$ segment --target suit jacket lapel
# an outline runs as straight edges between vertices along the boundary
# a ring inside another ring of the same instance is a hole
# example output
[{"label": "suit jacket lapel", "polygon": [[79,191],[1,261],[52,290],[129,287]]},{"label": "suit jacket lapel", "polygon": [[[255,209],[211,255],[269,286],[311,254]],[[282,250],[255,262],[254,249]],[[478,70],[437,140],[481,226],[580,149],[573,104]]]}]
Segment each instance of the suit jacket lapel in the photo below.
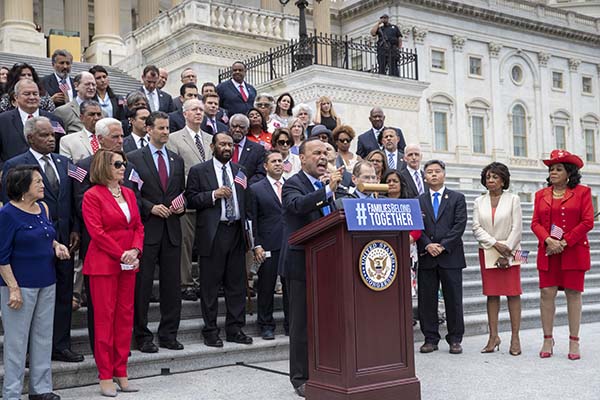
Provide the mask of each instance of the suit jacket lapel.
[{"label": "suit jacket lapel", "polygon": [[440,198],[440,205],[438,211],[437,219],[436,220],[440,219],[446,207],[446,205],[452,195],[450,191],[446,188]]},{"label": "suit jacket lapel", "polygon": [[15,109],[12,118],[12,122],[15,129],[15,131],[19,133],[19,140],[27,144],[27,141],[24,135],[24,130],[23,123],[22,123],[18,109]]},{"label": "suit jacket lapel", "polygon": [[153,156],[151,153],[149,146],[145,146],[142,150],[143,154],[143,157],[147,165],[147,167],[151,172],[159,188],[164,191],[158,173],[158,171],[154,163]]},{"label": "suit jacket lapel", "polygon": [[[490,193],[486,193],[482,199],[480,206],[480,210],[479,214],[480,222],[484,229],[489,232],[492,232],[493,225],[492,211],[491,202],[489,194]],[[499,208],[502,197],[501,195],[497,209]]]},{"label": "suit jacket lapel", "polygon": [[[107,187],[103,187],[103,189],[101,193],[105,199],[105,203],[110,204],[110,205],[117,213],[122,218],[126,225],[128,225],[127,219],[122,209],[112,195]],[[127,202],[128,206],[131,211],[132,207],[137,207],[137,203],[135,203],[135,205],[130,204],[129,201],[127,201],[127,197],[124,197]]]},{"label": "suit jacket lapel", "polygon": [[[190,136],[185,127],[184,129],[185,131],[182,136],[183,141],[187,144],[195,155],[201,160],[201,157],[198,149],[194,141]],[[203,160],[201,161],[205,161],[207,160]]]},{"label": "suit jacket lapel", "polygon": [[246,140],[243,147],[240,150],[240,152],[238,160],[238,164],[242,164],[242,160],[245,160],[246,158],[246,153],[248,153],[248,157],[251,150],[248,143],[249,143],[249,139],[246,138]]},{"label": "suit jacket lapel", "polygon": [[546,203],[551,207],[552,205],[552,189],[551,187],[547,187],[544,192],[543,194],[543,198]]},{"label": "suit jacket lapel", "polygon": [[167,151],[167,156],[169,165],[169,169],[168,184],[167,189],[170,189],[172,184],[174,184],[175,180],[171,178],[173,178],[175,171],[175,161],[172,153],[165,147],[163,148]]},{"label": "suit jacket lapel", "polygon": [[[426,213],[425,215],[430,217],[433,222],[437,221],[436,220],[434,216],[434,212],[433,209],[431,196],[429,192],[428,191],[424,193],[425,197],[425,203]],[[439,216],[439,211],[438,214]]]},{"label": "suit jacket lapel", "polygon": [[263,181],[263,185],[268,194],[279,207],[281,207],[281,202],[276,194],[274,189],[271,184],[270,180],[268,178],[264,178]]},{"label": "suit jacket lapel", "polygon": [[[44,197],[50,197],[54,199],[58,198],[59,193],[55,193],[52,189],[46,175],[45,170],[42,174],[43,181],[44,185]],[[28,157],[27,163],[34,165],[39,165],[39,163],[36,159],[34,155],[29,151],[27,151],[27,159]],[[52,157],[53,161],[55,161],[56,160]]]},{"label": "suit jacket lapel", "polygon": [[83,130],[79,132],[79,136],[81,141],[83,145],[88,151],[91,156],[93,153],[93,151],[91,147],[90,140],[87,136],[86,132]]},{"label": "suit jacket lapel", "polygon": [[419,195],[419,192],[417,187],[414,181],[414,179],[411,173],[408,169],[405,169],[406,173],[405,172],[406,183],[410,188],[410,190],[418,195]]}]

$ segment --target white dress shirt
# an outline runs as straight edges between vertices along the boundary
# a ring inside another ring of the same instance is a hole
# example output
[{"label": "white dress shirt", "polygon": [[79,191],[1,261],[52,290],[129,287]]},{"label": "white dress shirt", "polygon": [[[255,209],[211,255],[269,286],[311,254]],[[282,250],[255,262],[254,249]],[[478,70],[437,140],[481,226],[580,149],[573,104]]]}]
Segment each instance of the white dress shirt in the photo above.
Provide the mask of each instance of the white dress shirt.
[{"label": "white dress shirt", "polygon": [[434,197],[434,193],[439,193],[438,200],[439,200],[439,204],[441,205],[444,191],[445,191],[445,186],[442,186],[442,188],[436,192],[431,189],[429,189],[430,195],[430,200],[432,203],[433,206]]},{"label": "white dress shirt", "polygon": [[[423,177],[420,171],[421,170],[418,170],[412,169],[407,163],[406,168],[410,175],[417,189],[419,188],[419,183],[420,181],[420,187],[424,190],[425,188],[423,180]],[[419,178],[414,177],[416,172],[418,177]],[[417,178],[419,181],[417,183]]]},{"label": "white dress shirt", "polygon": [[[71,85],[71,81],[68,75],[64,78],[65,80],[65,82],[69,89],[67,94],[70,102],[71,101],[73,100],[73,88]],[[62,78],[55,73],[54,74],[57,80],[59,86],[60,88],[60,83],[63,78]],[[66,104],[69,101],[65,101]]]},{"label": "white dress shirt", "polygon": [[[33,154],[41,168],[44,173],[46,173],[46,164],[44,160],[41,158],[45,156],[44,155],[30,148],[29,151]],[[60,184],[60,177],[57,169],[53,159],[52,158],[50,153],[46,155],[48,156],[50,165],[51,165],[55,172],[56,177]]]},{"label": "white dress shirt", "polygon": [[[240,219],[239,205],[237,200],[236,189],[232,172],[231,166],[231,162],[226,162],[226,169],[231,185],[235,217],[236,221]],[[214,157],[213,158],[213,165],[219,187],[224,186],[222,177],[223,171],[223,164]],[[225,199],[221,199],[221,214],[220,221],[228,222],[226,215],[226,203]],[[215,191],[213,190],[212,194],[213,204],[216,202]]]},{"label": "white dress shirt", "polygon": [[[19,114],[24,127],[25,123],[29,117],[30,114],[26,112],[19,108],[18,107]],[[31,114],[34,117],[39,117],[39,107],[35,112]]]},{"label": "white dress shirt", "polygon": [[273,179],[273,178],[268,175],[267,174],[267,178],[269,182],[271,187],[275,193],[278,198],[280,194],[277,187],[276,182],[280,182],[282,187],[284,183],[284,179],[282,178],[281,178],[278,180]]},{"label": "white dress shirt", "polygon": [[[149,101],[152,101],[153,105],[152,110],[155,111],[159,111],[160,104],[158,96],[158,93],[156,89],[155,90],[151,92],[146,89],[143,85],[143,89],[146,96]],[[152,93],[152,95],[149,94]]]}]

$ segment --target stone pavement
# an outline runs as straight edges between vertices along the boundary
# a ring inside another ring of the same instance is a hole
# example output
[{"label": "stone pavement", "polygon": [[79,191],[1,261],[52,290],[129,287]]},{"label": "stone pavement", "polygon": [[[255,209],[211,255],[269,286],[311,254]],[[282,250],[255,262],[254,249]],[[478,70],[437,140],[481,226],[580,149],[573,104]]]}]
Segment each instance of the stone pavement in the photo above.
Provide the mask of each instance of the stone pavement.
[{"label": "stone pavement", "polygon": [[[598,365],[600,365],[600,323],[582,325],[581,334],[582,359],[578,361],[567,360],[568,344],[568,330],[565,326],[556,328],[554,334],[556,342],[554,357],[540,360],[538,353],[542,340],[541,329],[521,331],[522,355],[516,358],[508,354],[510,333],[501,333],[503,341],[498,352],[491,354],[480,354],[479,350],[487,342],[487,336],[476,336],[466,337],[463,343],[464,355],[449,355],[446,344],[440,342],[440,351],[425,355],[418,353],[419,343],[415,343],[417,374],[421,382],[422,400],[534,400],[538,399],[585,400],[596,400],[600,398],[600,381]],[[249,365],[235,365],[186,373],[140,379],[131,381],[144,391],[136,394],[119,394],[117,399],[128,400],[228,400],[232,399],[249,400],[299,400],[292,390],[287,375],[288,361],[278,361]],[[58,391],[63,400],[89,400],[102,399],[96,385]]]}]

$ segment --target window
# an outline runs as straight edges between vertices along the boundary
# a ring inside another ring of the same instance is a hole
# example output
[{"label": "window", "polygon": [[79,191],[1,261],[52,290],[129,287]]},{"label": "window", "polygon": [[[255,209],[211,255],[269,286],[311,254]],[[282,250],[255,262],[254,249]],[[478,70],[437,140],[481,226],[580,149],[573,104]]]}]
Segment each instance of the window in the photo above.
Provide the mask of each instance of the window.
[{"label": "window", "polygon": [[435,111],[434,114],[435,150],[446,151],[448,150],[447,123],[447,113]]},{"label": "window", "polygon": [[482,77],[482,61],[481,57],[473,56],[469,56],[469,75],[477,77]]},{"label": "window", "polygon": [[582,92],[585,94],[592,94],[593,92],[592,83],[592,79],[593,78],[584,76],[583,78],[582,76]]},{"label": "window", "polygon": [[555,136],[556,140],[556,148],[559,149],[566,149],[566,141],[565,126],[560,126],[560,125],[554,127]]},{"label": "window", "polygon": [[514,156],[521,157],[527,157],[527,138],[526,115],[525,110],[522,106],[517,104],[513,107],[512,114],[513,145],[513,150]]},{"label": "window", "polygon": [[592,129],[585,129],[584,132],[585,137],[586,157],[586,161],[590,162],[594,162],[596,161],[595,152],[595,131]]},{"label": "window", "polygon": [[432,49],[431,52],[431,68],[437,70],[446,70],[445,55],[445,51]]},{"label": "window", "polygon": [[516,84],[521,84],[523,81],[523,69],[518,65],[514,65],[511,70],[511,77],[512,81]]},{"label": "window", "polygon": [[473,153],[485,153],[485,146],[484,123],[484,118],[481,116],[472,116],[471,120],[473,136]]},{"label": "window", "polygon": [[563,74],[562,72],[554,71],[552,73],[552,87],[555,89],[564,90]]}]

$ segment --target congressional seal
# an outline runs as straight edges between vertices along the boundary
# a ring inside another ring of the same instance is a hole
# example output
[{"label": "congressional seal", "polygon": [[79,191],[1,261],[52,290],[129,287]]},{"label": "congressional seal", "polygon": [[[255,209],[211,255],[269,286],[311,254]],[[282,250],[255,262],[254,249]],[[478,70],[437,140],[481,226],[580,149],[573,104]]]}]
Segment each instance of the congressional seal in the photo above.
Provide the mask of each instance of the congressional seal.
[{"label": "congressional seal", "polygon": [[373,240],[365,245],[360,255],[359,262],[359,272],[364,283],[371,289],[377,291],[381,291],[386,289],[392,284],[396,277],[398,267],[396,254],[391,246],[385,240]]}]

